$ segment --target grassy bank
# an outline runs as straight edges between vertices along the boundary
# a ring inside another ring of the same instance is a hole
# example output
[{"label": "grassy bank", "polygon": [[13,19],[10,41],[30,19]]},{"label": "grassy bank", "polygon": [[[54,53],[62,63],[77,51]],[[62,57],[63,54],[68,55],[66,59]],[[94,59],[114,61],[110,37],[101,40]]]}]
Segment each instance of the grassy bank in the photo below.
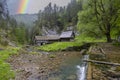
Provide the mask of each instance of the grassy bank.
[{"label": "grassy bank", "polygon": [[85,43],[96,42],[105,42],[105,39],[104,38],[100,39],[97,39],[89,37],[82,36],[78,36],[74,39],[76,40],[72,42],[56,42],[52,44],[42,45],[44,46],[38,46],[37,49],[45,51],[58,51],[63,50],[69,47],[77,46],[81,46]]},{"label": "grassy bank", "polygon": [[76,42],[57,42],[55,43],[46,45],[39,47],[38,48],[38,49],[46,51],[57,51],[66,49],[68,47],[78,46],[82,45],[82,43]]},{"label": "grassy bank", "polygon": [[13,54],[17,54],[17,53],[20,48],[8,47],[0,51],[0,80],[9,80],[13,78],[14,78],[15,74],[14,75],[14,71],[11,70],[10,64],[5,61]]}]

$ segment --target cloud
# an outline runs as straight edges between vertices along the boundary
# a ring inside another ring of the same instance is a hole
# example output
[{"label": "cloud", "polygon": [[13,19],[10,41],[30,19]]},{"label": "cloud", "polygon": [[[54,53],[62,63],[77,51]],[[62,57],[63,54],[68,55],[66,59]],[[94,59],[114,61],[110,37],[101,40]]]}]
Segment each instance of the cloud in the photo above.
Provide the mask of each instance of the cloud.
[{"label": "cloud", "polygon": [[15,14],[17,11],[19,3],[20,0],[7,0],[7,3],[9,11],[11,14]]},{"label": "cloud", "polygon": [[[29,3],[27,7],[26,13],[38,13],[39,10],[43,10],[45,6],[47,6],[49,3],[50,2],[54,3],[52,4],[57,4],[59,6],[64,6],[68,4],[68,2],[72,1],[70,0],[29,0]],[[20,0],[7,0],[9,10],[10,14],[16,14],[18,7],[20,3],[19,4]]]}]

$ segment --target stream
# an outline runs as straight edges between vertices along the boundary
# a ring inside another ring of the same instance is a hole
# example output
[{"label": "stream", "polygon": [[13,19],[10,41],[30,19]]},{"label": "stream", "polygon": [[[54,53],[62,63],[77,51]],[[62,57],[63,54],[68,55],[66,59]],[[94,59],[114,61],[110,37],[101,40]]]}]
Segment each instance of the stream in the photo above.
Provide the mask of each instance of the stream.
[{"label": "stream", "polygon": [[[81,65],[77,65],[78,71],[77,72],[78,80],[86,80],[86,74],[88,66],[86,62],[82,62],[82,64]],[[85,58],[85,60],[89,58],[89,55],[84,55],[82,60],[84,60]]]},{"label": "stream", "polygon": [[[88,63],[83,62],[84,59],[88,59],[89,56],[88,55],[84,55],[84,56],[79,53],[81,52],[73,51],[74,52],[70,51],[67,51],[63,52],[52,52],[48,54],[48,53],[43,53],[42,51],[42,57],[40,52],[40,54],[31,55],[27,54],[22,54],[18,56],[14,56],[10,59],[11,63],[12,67],[17,70],[20,71],[15,74],[17,75],[15,79],[16,80],[22,80],[20,79],[25,80],[86,80],[87,64]],[[56,57],[55,58],[51,58],[48,56],[50,56],[49,54],[56,54]]]},{"label": "stream", "polygon": [[88,55],[80,56],[75,55],[70,57],[69,57],[65,60],[63,64],[60,68],[57,74],[58,77],[59,75],[59,79],[57,80],[86,80],[86,74],[88,66],[86,62],[83,62],[84,59],[88,59],[90,57]]},{"label": "stream", "polygon": [[[73,52],[71,56],[66,56],[66,57],[63,61],[57,72],[54,73],[49,75],[50,79],[50,80],[54,79],[55,80],[86,80],[86,75],[88,66],[86,62],[83,62],[84,58],[85,60],[88,59],[89,59],[89,55],[81,55],[81,54],[77,52]],[[41,52],[42,54],[46,54],[46,55],[50,53],[45,52]],[[68,53],[70,52],[66,52],[64,54]],[[31,80],[33,79],[28,79]],[[37,80],[36,78],[35,80]]]}]

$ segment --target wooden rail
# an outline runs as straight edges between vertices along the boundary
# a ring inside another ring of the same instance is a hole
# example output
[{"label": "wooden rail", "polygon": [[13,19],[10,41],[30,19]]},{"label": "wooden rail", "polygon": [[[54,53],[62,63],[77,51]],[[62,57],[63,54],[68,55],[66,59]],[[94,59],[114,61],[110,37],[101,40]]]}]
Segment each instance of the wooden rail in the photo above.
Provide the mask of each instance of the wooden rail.
[{"label": "wooden rail", "polygon": [[100,64],[111,65],[116,66],[120,66],[120,64],[118,63],[106,62],[102,61],[90,60],[82,60],[86,62],[90,62]]}]

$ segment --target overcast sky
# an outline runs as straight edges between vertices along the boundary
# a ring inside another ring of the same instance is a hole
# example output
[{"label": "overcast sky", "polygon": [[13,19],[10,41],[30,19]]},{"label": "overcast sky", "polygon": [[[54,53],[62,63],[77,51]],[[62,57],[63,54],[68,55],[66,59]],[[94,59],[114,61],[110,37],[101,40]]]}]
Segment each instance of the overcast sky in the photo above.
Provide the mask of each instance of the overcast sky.
[{"label": "overcast sky", "polygon": [[[55,3],[59,6],[64,6],[68,4],[71,0],[29,0],[29,3],[27,7],[26,13],[30,13],[28,14],[34,13],[38,13],[39,10],[43,10],[45,6],[46,6],[50,3],[48,2],[52,2],[54,4]],[[20,0],[7,0],[7,2],[10,14],[16,14],[18,10],[18,8],[20,4],[20,2],[19,4]]]}]

